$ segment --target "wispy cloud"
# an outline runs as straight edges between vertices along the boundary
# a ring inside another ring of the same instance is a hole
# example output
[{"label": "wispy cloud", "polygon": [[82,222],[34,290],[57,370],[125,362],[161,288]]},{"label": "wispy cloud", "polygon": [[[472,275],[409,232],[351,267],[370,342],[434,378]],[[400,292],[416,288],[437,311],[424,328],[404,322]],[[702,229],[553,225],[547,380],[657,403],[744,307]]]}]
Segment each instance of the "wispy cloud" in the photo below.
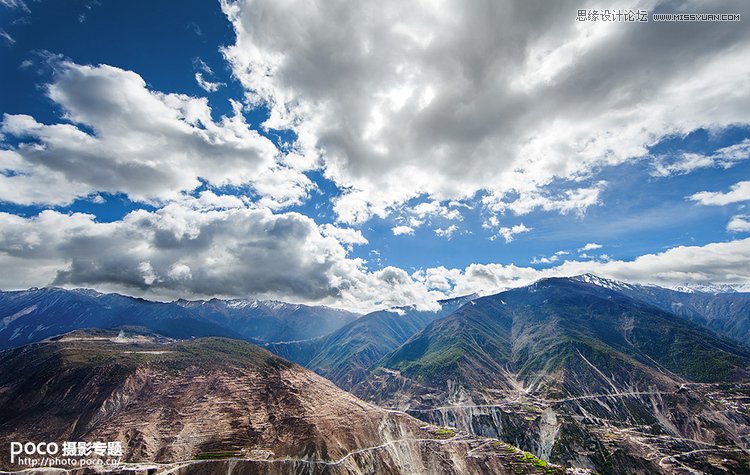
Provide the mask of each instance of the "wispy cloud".
[{"label": "wispy cloud", "polygon": [[750,181],[743,181],[735,184],[730,187],[730,191],[726,192],[714,192],[704,191],[694,194],[689,197],[690,200],[695,201],[702,205],[713,205],[720,206],[750,200]]},{"label": "wispy cloud", "polygon": [[658,176],[664,176],[686,174],[698,169],[713,167],[729,168],[744,160],[750,158],[750,139],[745,139],[742,142],[718,149],[713,154],[689,153],[683,153],[675,158],[664,156],[656,157],[653,166],[652,174]]},{"label": "wispy cloud", "polygon": [[199,86],[207,92],[215,92],[219,89],[226,84],[219,82],[213,82],[206,80],[201,72],[197,72],[195,75],[196,82],[200,85]]},{"label": "wispy cloud", "polygon": [[587,243],[582,247],[578,249],[578,252],[583,252],[600,249],[603,247],[601,244],[595,243]]},{"label": "wispy cloud", "polygon": [[0,5],[1,5],[7,8],[13,9],[17,9],[22,10],[26,12],[31,12],[27,4],[24,0],[0,0]]},{"label": "wispy cloud", "polygon": [[8,33],[3,29],[0,28],[0,37],[4,38],[8,43],[8,44],[12,45],[16,42],[14,38]]}]

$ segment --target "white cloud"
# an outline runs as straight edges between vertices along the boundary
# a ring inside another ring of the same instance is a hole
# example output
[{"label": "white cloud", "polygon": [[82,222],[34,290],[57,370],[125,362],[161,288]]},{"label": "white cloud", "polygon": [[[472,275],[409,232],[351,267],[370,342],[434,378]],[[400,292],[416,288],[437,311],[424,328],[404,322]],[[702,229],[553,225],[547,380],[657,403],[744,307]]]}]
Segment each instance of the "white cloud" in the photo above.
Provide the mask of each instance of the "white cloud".
[{"label": "white cloud", "polygon": [[468,205],[462,205],[455,202],[443,203],[432,200],[427,200],[408,207],[404,207],[397,210],[398,215],[395,220],[398,223],[405,223],[392,228],[395,235],[406,234],[413,234],[415,230],[427,223],[435,226],[434,231],[438,236],[449,237],[458,227],[454,225],[442,225],[446,221],[461,221],[463,218],[458,208],[469,208]]},{"label": "white cloud", "polygon": [[417,204],[417,205],[407,211],[419,219],[423,219],[431,217],[440,217],[449,220],[461,220],[462,218],[460,213],[457,208],[444,205],[437,201],[428,201]]},{"label": "white cloud", "polygon": [[397,236],[400,235],[413,235],[414,231],[415,230],[411,227],[403,225],[399,225],[392,228],[392,233]]},{"label": "white cloud", "polygon": [[2,28],[0,28],[0,37],[4,38],[10,45],[12,45],[16,42],[14,38]]},{"label": "white cloud", "polygon": [[[197,71],[195,74],[195,79],[199,86],[207,92],[215,92],[226,84],[221,82],[206,80],[206,76],[214,77],[214,73],[210,66],[204,62],[201,58],[197,57],[193,59],[193,66]],[[198,26],[194,26],[200,30]]]},{"label": "white cloud", "polygon": [[526,226],[522,223],[508,227],[506,226],[501,226],[501,222],[495,214],[486,217],[482,224],[482,228],[493,231],[495,234],[491,235],[489,239],[495,241],[498,237],[502,237],[507,243],[511,242],[515,239],[515,235],[531,231],[533,229]]},{"label": "white cloud", "polygon": [[214,73],[211,67],[204,61],[199,57],[194,57],[193,62],[194,69],[195,69],[209,75],[213,76]]},{"label": "white cloud", "polygon": [[536,191],[523,192],[514,197],[507,199],[513,189],[500,193],[493,193],[482,198],[482,201],[489,210],[496,212],[512,211],[515,215],[525,215],[537,209],[541,209],[545,211],[556,211],[563,214],[574,212],[581,216],[590,206],[599,204],[601,191],[606,186],[606,182],[600,181],[593,187],[568,190],[561,194],[551,197]]},{"label": "white cloud", "polygon": [[[384,217],[410,199],[425,195],[437,201],[465,199],[485,189],[491,197],[485,205],[522,214],[537,208],[562,212],[579,212],[598,202],[600,187],[572,188],[563,206],[549,186],[589,179],[603,167],[647,156],[649,147],[666,137],[683,136],[701,127],[714,132],[730,125],[746,123],[750,103],[750,62],[750,31],[741,24],[680,24],[667,28],[662,24],[596,24],[571,21],[570,12],[595,4],[584,0],[556,2],[541,9],[535,4],[476,3],[471,5],[455,0],[404,3],[393,0],[364,5],[352,2],[315,4],[303,1],[223,0],[222,7],[235,28],[237,41],[223,52],[247,92],[248,103],[266,103],[272,112],[265,126],[296,131],[301,152],[310,162],[323,161],[327,176],[347,191],[335,203],[335,211],[343,222],[361,222],[374,215]],[[723,9],[747,14],[747,2],[728,0]],[[642,5],[650,10],[662,3],[655,0]]]},{"label": "white cloud", "polygon": [[195,72],[195,79],[199,86],[207,92],[215,92],[226,84],[219,82],[214,82],[207,80],[203,77],[203,73],[199,72]]},{"label": "white cloud", "polygon": [[578,249],[578,252],[583,252],[587,251],[601,249],[603,246],[601,244],[595,243],[587,243],[582,247]]},{"label": "white cloud", "polygon": [[549,256],[536,257],[531,260],[531,264],[551,264],[559,261],[562,256],[569,255],[570,251],[560,250]]},{"label": "white cloud", "polygon": [[698,153],[684,153],[675,160],[670,160],[670,157],[657,157],[654,163],[654,169],[652,174],[658,176],[667,176],[675,174],[684,174],[689,173],[697,169],[713,167],[729,168],[741,161],[750,158],[750,139],[745,139],[742,142],[718,149],[712,154],[707,155]]},{"label": "white cloud", "polygon": [[158,298],[222,296],[272,298],[297,302],[318,303],[363,310],[415,303],[421,308],[434,308],[436,299],[477,292],[489,293],[530,282],[541,277],[581,274],[587,272],[627,281],[671,285],[687,283],[750,283],[750,238],[701,246],[680,246],[660,253],[644,255],[630,261],[609,260],[603,255],[596,261],[569,261],[543,270],[500,264],[469,264],[465,269],[431,268],[409,273],[393,266],[369,272],[361,259],[348,257],[348,246],[365,242],[358,231],[317,224],[309,218],[293,212],[275,214],[267,209],[249,206],[239,198],[206,192],[195,198],[186,198],[152,212],[138,209],[116,222],[100,223],[91,215],[79,213],[67,214],[49,210],[28,218],[0,212],[0,265],[5,271],[0,276],[0,287],[8,289],[47,285],[82,286]]},{"label": "white cloud", "polygon": [[454,224],[452,224],[445,228],[438,228],[434,230],[434,231],[437,236],[444,237],[448,239],[450,239],[454,233],[458,230],[458,227]]},{"label": "white cloud", "polygon": [[556,275],[572,275],[589,272],[606,277],[633,282],[652,283],[664,285],[675,285],[681,282],[696,283],[750,283],[750,267],[746,266],[750,259],[750,239],[708,244],[704,246],[679,246],[660,253],[642,255],[631,261],[585,262],[567,261],[554,270]]},{"label": "white cloud", "polygon": [[0,212],[0,266],[7,271],[0,278],[2,289],[45,285],[84,286],[158,298],[223,296],[272,298],[300,302],[334,304],[348,308],[368,310],[378,307],[416,303],[422,308],[432,308],[441,295],[431,293],[400,269],[390,267],[373,272],[366,271],[362,259],[348,258],[346,247],[367,242],[359,231],[327,225],[317,226],[312,219],[297,213],[274,214],[268,209],[245,206],[238,198],[219,196],[207,192],[197,198],[185,198],[152,212],[141,210],[132,212],[119,221],[99,224],[92,215],[79,213],[65,214],[49,210],[30,218]]},{"label": "white cloud", "polygon": [[608,256],[602,255],[600,261],[567,261],[557,266],[540,270],[512,265],[490,264],[472,264],[463,269],[450,269],[439,267],[423,270],[414,274],[414,278],[429,288],[438,290],[452,296],[475,293],[490,294],[509,288],[528,284],[543,277],[569,276],[587,273],[593,273],[604,277],[637,283],[651,283],[666,286],[679,285],[684,282],[695,284],[724,283],[750,283],[750,267],[746,265],[750,260],[750,238],[722,243],[713,243],[702,246],[679,246],[660,253],[643,255],[629,261],[609,260]]},{"label": "white cloud", "polygon": [[500,227],[498,230],[498,236],[502,236],[506,243],[512,242],[517,234],[525,233],[530,231],[533,229],[528,227],[523,224],[519,224],[511,227]]},{"label": "white cloud", "polygon": [[8,8],[14,9],[18,9],[22,10],[26,12],[31,12],[27,5],[25,1],[21,0],[0,0],[0,4]]},{"label": "white cloud", "polygon": [[532,265],[533,264],[549,264],[557,262],[559,259],[558,255],[551,255],[553,256],[545,257],[544,256],[537,258],[536,257],[531,260]]},{"label": "white cloud", "polygon": [[750,181],[743,181],[735,184],[730,187],[730,191],[725,193],[719,192],[711,192],[705,191],[694,194],[689,197],[689,199],[703,205],[717,205],[721,206],[733,203],[750,200]]},{"label": "white cloud", "polygon": [[737,215],[732,217],[726,228],[728,232],[739,233],[750,232],[750,221],[747,215]]},{"label": "white cloud", "polygon": [[141,77],[135,73],[108,66],[86,66],[65,62],[58,64],[55,79],[48,89],[48,96],[61,107],[69,123],[46,125],[27,115],[4,114],[0,130],[3,135],[19,138],[20,145],[0,152],[0,200],[22,204],[66,204],[75,199],[100,192],[125,193],[133,200],[154,203],[177,199],[184,192],[194,190],[204,179],[211,186],[250,186],[265,199],[263,204],[277,208],[301,202],[313,186],[293,156],[281,156],[271,141],[250,129],[243,116],[240,105],[235,103],[234,114],[214,121],[206,99],[149,90]]},{"label": "white cloud", "polygon": [[354,245],[363,245],[368,244],[368,240],[365,238],[360,230],[349,228],[343,228],[330,224],[325,224],[320,226],[321,233],[325,236],[329,236],[338,240],[347,250],[351,251]]}]

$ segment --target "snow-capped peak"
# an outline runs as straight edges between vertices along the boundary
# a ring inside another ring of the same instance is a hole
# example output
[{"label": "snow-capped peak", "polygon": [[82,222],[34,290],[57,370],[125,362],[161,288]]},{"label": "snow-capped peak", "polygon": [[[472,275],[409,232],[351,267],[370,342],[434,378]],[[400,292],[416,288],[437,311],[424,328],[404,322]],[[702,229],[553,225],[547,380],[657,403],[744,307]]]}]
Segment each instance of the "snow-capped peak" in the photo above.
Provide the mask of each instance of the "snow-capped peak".
[{"label": "snow-capped peak", "polygon": [[587,273],[571,277],[571,280],[588,283],[604,288],[615,291],[634,288],[634,286],[624,282],[611,279],[607,279],[590,273]]},{"label": "snow-capped peak", "polygon": [[686,283],[670,287],[673,290],[685,293],[693,293],[698,292],[715,294],[724,293],[750,292],[750,284],[729,283],[715,284],[703,284]]}]

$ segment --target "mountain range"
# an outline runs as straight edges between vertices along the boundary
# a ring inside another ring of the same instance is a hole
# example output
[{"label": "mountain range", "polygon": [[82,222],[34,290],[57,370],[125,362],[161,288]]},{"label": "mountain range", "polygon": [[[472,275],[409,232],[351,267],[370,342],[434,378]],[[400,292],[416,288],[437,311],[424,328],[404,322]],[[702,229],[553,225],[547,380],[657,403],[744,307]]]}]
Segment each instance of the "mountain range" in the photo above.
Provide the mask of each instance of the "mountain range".
[{"label": "mountain range", "polygon": [[638,285],[605,279],[589,274],[576,276],[575,279],[612,289],[638,300],[646,302],[661,309],[687,318],[719,334],[735,340],[743,344],[750,342],[750,293],[736,291],[733,287],[719,286],[678,287],[682,290],[668,289],[653,285]]},{"label": "mountain range", "polygon": [[498,437],[552,461],[593,468],[604,473],[655,473],[685,467],[707,473],[743,473],[750,470],[750,413],[748,409],[750,352],[740,344],[716,334],[690,320],[628,296],[603,281],[593,283],[584,278],[555,278],[474,300],[446,318],[434,321],[380,361],[369,377],[351,390],[356,395],[383,406],[404,410],[426,421],[457,427],[475,434]]},{"label": "mountain range", "polygon": [[367,376],[371,367],[389,353],[397,348],[411,336],[432,322],[448,315],[477,296],[473,295],[439,301],[440,309],[433,311],[422,311],[413,306],[408,306],[373,312],[362,317],[321,338],[287,343],[275,343],[265,344],[266,348],[277,354],[300,364],[327,378],[342,388],[348,390]]},{"label": "mountain range", "polygon": [[323,306],[310,306],[252,299],[212,300],[157,302],[115,294],[105,294],[85,289],[42,288],[23,291],[0,291],[0,349],[13,347],[42,340],[47,337],[83,328],[109,328],[121,326],[140,326],[174,338],[213,336],[233,337],[257,342],[308,339],[325,335],[357,319],[359,314]]},{"label": "mountain range", "polygon": [[[126,443],[131,461],[154,462],[191,473],[225,473],[230,459],[236,473],[287,473],[276,465],[282,458],[292,471],[318,473],[548,473],[569,473],[638,474],[663,473],[750,473],[750,350],[747,345],[750,322],[749,293],[684,291],[627,283],[587,274],[565,278],[551,278],[484,297],[474,295],[442,301],[438,311],[423,311],[412,305],[359,315],[333,309],[249,300],[178,301],[161,303],[83,290],[42,289],[0,293],[0,345],[13,348],[0,353],[0,404],[0,438],[19,437],[17,430],[47,436],[106,434]],[[196,471],[196,459],[218,455],[211,472]],[[265,413],[266,420],[243,417],[247,411]],[[215,427],[204,420],[205,415],[217,413]],[[162,425],[181,436],[170,437]],[[144,432],[136,431],[137,422],[145,424]]]}]

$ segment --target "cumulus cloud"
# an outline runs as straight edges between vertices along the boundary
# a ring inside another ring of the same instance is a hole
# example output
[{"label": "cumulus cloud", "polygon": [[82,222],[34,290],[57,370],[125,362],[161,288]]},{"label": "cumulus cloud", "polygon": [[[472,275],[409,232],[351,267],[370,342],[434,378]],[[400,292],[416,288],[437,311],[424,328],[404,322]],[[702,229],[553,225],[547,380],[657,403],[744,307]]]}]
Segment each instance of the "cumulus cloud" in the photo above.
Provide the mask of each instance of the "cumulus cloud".
[{"label": "cumulus cloud", "polygon": [[530,231],[533,229],[528,227],[523,224],[519,224],[511,227],[500,227],[498,230],[498,236],[500,236],[504,239],[506,243],[512,242],[517,234],[525,233]]},{"label": "cumulus cloud", "polygon": [[[574,213],[598,202],[598,187],[575,186],[561,196],[570,203],[560,206],[558,196],[548,191],[561,180],[579,182],[594,175],[601,167],[647,156],[649,147],[666,137],[683,136],[701,127],[714,131],[733,124],[746,123],[750,103],[749,62],[742,60],[750,54],[750,31],[739,23],[642,24],[575,22],[573,13],[596,2],[566,0],[542,6],[537,2],[462,2],[455,0],[412,2],[387,1],[364,5],[350,2],[311,3],[302,1],[223,0],[222,7],[235,29],[237,40],[223,51],[246,91],[248,103],[268,105],[271,114],[264,126],[296,131],[300,150],[311,161],[323,161],[327,176],[347,191],[334,204],[340,220],[353,223],[388,214],[400,204],[423,194],[440,201],[470,197],[485,191],[490,197],[486,205],[523,214],[535,208]],[[748,3],[738,0],[722,1],[722,10],[748,13]],[[658,0],[640,2],[637,6],[650,10],[667,7]],[[691,12],[708,8],[691,3]]]},{"label": "cumulus cloud", "polygon": [[456,210],[456,205],[445,205],[437,201],[427,201],[418,204],[407,211],[409,213],[418,219],[423,219],[433,217],[440,217],[449,220],[461,220],[461,215],[457,208]]},{"label": "cumulus cloud", "polygon": [[544,257],[545,256],[540,257],[536,257],[531,260],[532,265],[533,264],[550,264],[558,261],[560,257],[552,255],[554,256]]},{"label": "cumulus cloud", "polygon": [[364,236],[360,230],[349,228],[344,228],[329,224],[320,225],[320,230],[323,235],[332,237],[339,241],[348,250],[352,250],[354,245],[363,245],[368,244],[368,240]]},{"label": "cumulus cloud", "polygon": [[437,236],[444,237],[448,239],[450,239],[454,233],[458,230],[458,227],[454,224],[452,224],[445,228],[438,228],[434,230],[434,231]]},{"label": "cumulus cloud", "polygon": [[713,192],[705,191],[694,194],[689,197],[689,199],[703,205],[717,205],[721,206],[734,203],[750,200],[750,181],[743,181],[735,184],[730,187],[730,191],[725,193],[721,192]]},{"label": "cumulus cloud", "polygon": [[411,227],[403,225],[399,225],[401,226],[396,226],[392,228],[392,233],[397,236],[400,235],[411,235],[414,233],[414,229]]},{"label": "cumulus cloud", "polygon": [[159,298],[183,296],[251,296],[315,303],[326,303],[361,310],[416,302],[422,308],[434,307],[438,294],[434,295],[400,269],[390,267],[373,272],[366,271],[362,260],[347,257],[347,246],[367,242],[358,231],[326,225],[319,228],[312,219],[297,213],[274,214],[268,209],[248,206],[236,197],[225,197],[206,192],[202,196],[171,203],[155,211],[135,210],[119,221],[101,224],[91,215],[79,213],[65,214],[50,209],[30,218],[0,212],[0,265],[7,270],[0,279],[2,288],[46,285],[85,286]]},{"label": "cumulus cloud", "polygon": [[123,193],[133,200],[154,203],[166,202],[198,187],[203,179],[210,186],[251,186],[265,199],[264,206],[279,207],[299,203],[313,186],[311,182],[289,157],[281,156],[272,142],[247,125],[237,102],[233,114],[214,121],[206,99],[149,90],[143,79],[136,73],[105,65],[91,66],[63,62],[58,64],[54,80],[47,90],[48,97],[59,105],[70,123],[42,124],[29,115],[5,114],[0,129],[3,135],[16,138],[19,144],[0,152],[0,201],[24,204],[66,204],[76,199],[100,192]]},{"label": "cumulus cloud", "polygon": [[569,261],[543,270],[500,264],[471,264],[463,269],[436,267],[410,273],[393,266],[368,271],[363,260],[348,256],[349,247],[366,242],[357,230],[317,224],[310,218],[294,212],[278,213],[249,204],[240,198],[205,192],[197,197],[185,197],[155,211],[135,210],[118,221],[102,223],[89,214],[44,211],[30,218],[0,212],[0,265],[5,270],[0,277],[0,286],[7,289],[47,285],[84,286],[156,298],[225,296],[271,298],[300,302],[325,304],[366,311],[395,305],[416,304],[421,308],[435,308],[436,299],[479,292],[485,294],[528,283],[542,277],[592,273],[621,280],[669,285],[687,283],[750,283],[750,239],[696,246],[682,246],[630,260]]},{"label": "cumulus cloud", "polygon": [[551,264],[559,261],[561,257],[570,254],[570,251],[560,250],[549,256],[544,256],[536,257],[531,260],[531,264]]},{"label": "cumulus cloud", "polygon": [[515,265],[489,264],[472,264],[463,269],[439,267],[419,271],[413,274],[415,279],[431,289],[435,289],[450,295],[463,295],[475,293],[490,294],[509,288],[528,284],[541,278],[578,275],[585,273],[593,273],[604,277],[637,283],[673,286],[685,283],[696,284],[727,283],[750,284],[750,267],[746,266],[750,259],[750,238],[722,243],[713,243],[702,246],[679,246],[660,253],[647,254],[628,261],[610,260],[609,256],[602,255],[599,261],[566,261],[559,265],[540,270],[529,267],[519,267]]},{"label": "cumulus cloud", "polygon": [[599,204],[599,197],[601,192],[606,185],[606,181],[600,181],[595,186],[568,190],[553,196],[547,196],[538,191],[522,192],[514,197],[512,192],[495,192],[482,198],[482,201],[489,210],[502,213],[509,210],[518,215],[525,215],[537,209],[541,209],[545,211],[556,211],[562,214],[574,213],[581,215],[591,206]]},{"label": "cumulus cloud", "polygon": [[578,252],[583,252],[600,249],[603,247],[601,244],[595,243],[587,243],[582,247],[578,249]]},{"label": "cumulus cloud", "polygon": [[461,221],[463,218],[458,208],[470,208],[467,204],[455,202],[441,202],[434,200],[427,200],[408,206],[401,207],[396,211],[399,215],[394,219],[398,223],[403,223],[392,228],[392,232],[396,235],[413,234],[415,230],[426,224],[433,225],[436,235],[449,238],[459,228],[454,224],[446,224],[446,221]]},{"label": "cumulus cloud", "polygon": [[512,242],[517,234],[525,233],[530,231],[533,229],[526,226],[522,223],[508,227],[506,226],[501,226],[500,221],[496,215],[491,215],[486,218],[482,224],[483,229],[492,230],[496,234],[491,235],[489,239],[492,240],[502,237],[507,243]]},{"label": "cumulus cloud", "polygon": [[750,232],[750,221],[748,215],[737,215],[732,217],[726,228],[730,232],[739,233]]}]

